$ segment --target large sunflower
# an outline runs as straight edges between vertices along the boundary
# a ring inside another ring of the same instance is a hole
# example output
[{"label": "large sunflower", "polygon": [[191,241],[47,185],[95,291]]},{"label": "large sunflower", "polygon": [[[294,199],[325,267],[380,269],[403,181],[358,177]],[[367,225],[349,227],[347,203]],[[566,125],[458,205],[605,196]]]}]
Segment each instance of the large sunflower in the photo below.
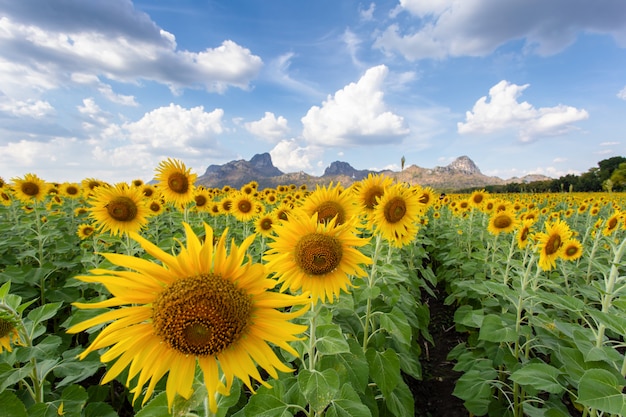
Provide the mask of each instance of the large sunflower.
[{"label": "large sunflower", "polygon": [[572,232],[566,222],[562,220],[557,220],[551,223],[547,222],[545,223],[546,232],[539,232],[534,235],[534,239],[537,243],[537,248],[540,253],[538,264],[544,271],[550,270],[556,266],[556,259],[563,256],[563,247],[564,243],[572,238]]},{"label": "large sunflower", "polygon": [[81,359],[96,350],[111,347],[100,357],[103,362],[115,361],[103,378],[103,384],[112,380],[128,367],[127,385],[137,378],[133,390],[135,402],[147,384],[143,403],[151,396],[158,381],[168,372],[166,388],[169,407],[177,394],[189,399],[197,363],[202,370],[211,412],[217,412],[216,392],[228,396],[235,376],[254,391],[250,378],[266,385],[257,368],[257,364],[274,379],[278,377],[277,371],[286,372],[292,371],[276,355],[269,344],[274,344],[297,356],[289,342],[297,340],[306,327],[289,322],[305,312],[306,307],[290,312],[280,310],[304,303],[309,299],[270,291],[276,284],[276,280],[268,279],[264,265],[243,260],[254,238],[252,234],[238,247],[233,240],[227,255],[226,231],[213,246],[213,229],[204,223],[205,241],[201,242],[189,225],[185,223],[186,247],[181,245],[180,253],[174,257],[135,233],[129,234],[149,254],[160,261],[162,265],[140,258],[117,254],[103,254],[109,262],[130,270],[93,270],[91,275],[77,277],[80,281],[102,283],[114,297],[95,303],[73,303],[79,309],[91,309],[117,307],[68,329],[68,333],[76,333],[110,322],[81,355]]},{"label": "large sunflower", "polygon": [[261,213],[263,209],[262,205],[258,202],[257,198],[250,194],[247,194],[243,192],[235,192],[232,197],[232,204],[231,213],[239,222],[246,222],[250,221]]},{"label": "large sunflower", "polygon": [[353,187],[353,191],[357,197],[357,201],[361,208],[368,214],[372,214],[377,203],[378,198],[382,197],[385,191],[385,189],[393,184],[393,178],[382,175],[374,175],[370,173],[368,176],[357,183]]},{"label": "large sunflower", "polygon": [[12,179],[12,186],[15,196],[21,201],[28,203],[35,201],[41,201],[45,199],[48,189],[46,182],[34,174],[28,173],[22,178],[17,177]]},{"label": "large sunflower", "polygon": [[146,224],[151,213],[140,189],[136,187],[130,187],[123,182],[111,187],[96,187],[90,203],[91,205],[90,212],[90,216],[95,220],[97,228],[104,232],[109,231],[114,235],[118,235],[130,232],[137,232]]},{"label": "large sunflower", "polygon": [[488,231],[492,234],[497,235],[503,232],[507,233],[515,230],[519,223],[514,213],[508,210],[496,212],[490,216],[488,227]]},{"label": "large sunflower", "polygon": [[419,216],[423,213],[424,205],[420,203],[418,196],[410,189],[401,184],[396,184],[387,188],[383,196],[379,199],[370,223],[374,230],[396,247],[401,247],[414,239],[417,233],[418,229],[417,225]]},{"label": "large sunflower", "polygon": [[337,217],[336,225],[339,225],[344,223],[354,216],[358,216],[359,212],[359,208],[356,203],[356,199],[352,193],[344,190],[339,183],[334,186],[331,184],[327,187],[323,187],[317,186],[316,190],[309,195],[301,206],[304,211],[310,216],[317,212],[318,222],[325,223],[330,222],[333,218]]},{"label": "large sunflower", "polygon": [[166,201],[171,202],[175,205],[180,207],[186,205],[194,200],[195,182],[197,178],[197,174],[191,173],[191,169],[187,168],[181,161],[175,160],[168,158],[167,161],[162,161],[158,166],[156,170],[157,174],[155,178],[158,182],[157,187],[162,194]]},{"label": "large sunflower", "polygon": [[274,225],[275,236],[264,256],[269,270],[276,273],[279,283],[282,283],[281,292],[288,288],[292,291],[310,292],[312,301],[333,302],[335,296],[339,296],[341,290],[347,291],[351,283],[351,276],[365,277],[366,273],[359,264],[371,264],[371,259],[362,254],[357,248],[366,244],[370,240],[358,237],[357,218],[353,217],[341,225],[337,225],[337,216],[327,223],[319,223],[317,212],[311,216],[298,208],[289,217],[289,221]]}]

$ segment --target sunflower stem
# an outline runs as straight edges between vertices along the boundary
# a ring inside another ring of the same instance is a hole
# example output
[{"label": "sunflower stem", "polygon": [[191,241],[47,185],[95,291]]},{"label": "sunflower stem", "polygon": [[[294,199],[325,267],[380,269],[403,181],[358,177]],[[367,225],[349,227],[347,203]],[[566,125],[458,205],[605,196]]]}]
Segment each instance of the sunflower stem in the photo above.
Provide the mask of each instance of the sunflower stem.
[{"label": "sunflower stem", "polygon": [[368,343],[369,339],[370,321],[372,313],[372,302],[371,291],[374,286],[376,278],[377,266],[377,262],[379,258],[381,250],[381,246],[382,238],[380,234],[376,234],[376,244],[373,256],[372,257],[372,265],[370,271],[368,275],[368,285],[369,295],[367,299],[366,311],[364,320],[363,325],[363,343],[362,341],[363,352],[367,352]]},{"label": "sunflower stem", "polygon": [[318,304],[317,302],[313,301],[311,303],[311,314],[309,336],[308,359],[309,363],[308,368],[311,371],[315,369],[316,361],[316,327],[317,317],[319,313]]}]

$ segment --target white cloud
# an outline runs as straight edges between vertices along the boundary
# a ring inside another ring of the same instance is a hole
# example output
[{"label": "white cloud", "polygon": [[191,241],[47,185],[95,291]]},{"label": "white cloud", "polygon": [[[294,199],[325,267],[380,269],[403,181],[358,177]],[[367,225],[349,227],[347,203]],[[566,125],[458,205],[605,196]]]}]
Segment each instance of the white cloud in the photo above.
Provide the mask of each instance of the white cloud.
[{"label": "white cloud", "polygon": [[380,65],[367,70],[357,83],[351,83],[327,98],[320,107],[314,105],[301,120],[304,126],[303,136],[307,143],[322,146],[348,146],[386,144],[399,141],[410,132],[403,118],[387,110],[382,89],[388,70],[386,66]]},{"label": "white cloud", "polygon": [[210,112],[205,112],[203,106],[194,107],[190,109],[186,109],[178,105],[172,104],[166,107],[161,107],[145,114],[140,120],[123,124],[122,128],[127,134],[128,139],[134,144],[144,145],[153,152],[160,152],[175,149],[180,152],[192,155],[198,153],[198,149],[204,149],[216,146],[216,136],[223,132],[222,119],[224,113],[223,109],[216,109]]},{"label": "white cloud", "polygon": [[282,116],[277,117],[271,112],[265,112],[264,117],[257,121],[245,123],[245,128],[251,133],[256,136],[273,142],[285,138],[288,134],[290,130],[288,126],[287,119]]},{"label": "white cloud", "polygon": [[295,139],[290,139],[281,141],[269,152],[272,158],[272,162],[277,168],[286,173],[303,171],[310,172],[314,169],[314,161],[316,166],[322,156],[324,151],[323,149],[315,146],[300,146]]},{"label": "white cloud", "polygon": [[40,100],[31,99],[21,100],[17,100],[6,96],[0,95],[0,112],[6,113],[16,117],[28,117],[38,119],[54,114],[55,110],[49,102]]},{"label": "white cloud", "polygon": [[504,80],[489,89],[489,98],[484,96],[477,100],[472,110],[466,113],[466,123],[458,122],[457,125],[459,134],[482,133],[486,134],[509,128],[518,129],[520,139],[525,142],[530,141],[541,136],[560,135],[572,129],[572,123],[587,119],[589,116],[586,110],[560,104],[554,107],[548,107],[536,108],[527,102],[517,102],[518,98],[529,85],[516,85]]},{"label": "white cloud", "polygon": [[373,16],[375,9],[376,6],[374,2],[372,2],[367,9],[363,9],[359,8],[359,15],[361,20],[365,21],[369,21],[373,20]]},{"label": "white cloud", "polygon": [[376,38],[375,46],[388,53],[398,52],[409,60],[429,58],[441,59],[450,56],[485,56],[511,40],[524,40],[526,48],[544,56],[559,52],[574,42],[580,32],[611,34],[621,46],[626,46],[626,3],[620,0],[607,0],[600,9],[593,2],[578,0],[551,0],[549,6],[540,6],[535,2],[519,0],[510,1],[492,0],[400,0],[400,4],[391,15],[393,19],[403,10],[414,17],[414,25],[402,25],[411,29],[403,31],[398,24],[393,23]]},{"label": "white cloud", "polygon": [[[109,18],[99,20],[96,14],[104,12],[89,2],[74,2],[68,5],[71,10],[60,9],[47,18],[33,9],[30,14],[27,5],[18,7],[0,20],[0,74],[3,80],[0,88],[6,92],[3,84],[12,84],[13,88],[24,82],[23,69],[35,80],[35,87],[49,89],[69,81],[67,74],[78,73],[89,74],[123,82],[135,82],[139,80],[150,80],[167,85],[174,90],[182,88],[202,88],[212,92],[223,92],[230,86],[246,89],[259,72],[263,64],[262,59],[231,40],[224,40],[221,45],[198,52],[177,49],[174,35],[159,28],[146,15],[134,9],[131,3],[120,0],[113,0],[107,3]],[[81,24],[80,19],[70,20],[70,13],[95,21],[95,25]],[[114,99],[133,104],[129,97],[109,96]],[[55,24],[54,17],[68,21],[67,25]],[[103,93],[110,94],[106,88]]]},{"label": "white cloud", "polygon": [[623,100],[626,100],[626,86],[620,90],[617,94],[617,97]]},{"label": "white cloud", "polygon": [[621,143],[616,141],[612,141],[610,142],[602,142],[598,145],[603,146],[613,146],[618,145]]}]

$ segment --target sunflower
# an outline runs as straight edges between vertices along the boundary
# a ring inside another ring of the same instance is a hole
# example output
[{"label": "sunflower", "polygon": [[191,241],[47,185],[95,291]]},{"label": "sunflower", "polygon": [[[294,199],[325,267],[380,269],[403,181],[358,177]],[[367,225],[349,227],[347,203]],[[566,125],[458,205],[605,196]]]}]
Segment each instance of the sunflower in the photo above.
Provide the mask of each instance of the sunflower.
[{"label": "sunflower", "polygon": [[535,222],[531,219],[521,220],[521,226],[517,229],[516,236],[517,243],[519,248],[522,249],[528,245],[530,236],[531,228]]},{"label": "sunflower", "polygon": [[258,215],[262,209],[256,198],[252,195],[241,192],[235,192],[232,197],[232,206],[230,212],[239,222],[248,222]]},{"label": "sunflower", "polygon": [[43,180],[34,174],[28,173],[22,178],[17,177],[12,179],[13,184],[12,185],[15,196],[21,201],[27,203],[35,201],[43,201],[47,194],[48,187],[44,180]]},{"label": "sunflower", "polygon": [[564,242],[572,238],[572,232],[567,224],[562,220],[557,220],[551,223],[547,222],[545,223],[546,232],[539,232],[535,234],[534,238],[537,243],[537,248],[540,252],[540,256],[538,264],[545,271],[550,270],[556,266],[556,259],[562,256],[563,252],[563,246]]},{"label": "sunflower", "polygon": [[503,232],[507,233],[513,231],[517,227],[519,223],[514,213],[508,210],[493,213],[490,217],[488,227],[488,231],[492,234],[497,235]]},{"label": "sunflower", "polygon": [[82,240],[83,240],[89,237],[95,232],[95,228],[93,225],[87,224],[81,224],[78,226],[77,233],[78,237]]},{"label": "sunflower", "polygon": [[414,191],[417,195],[419,202],[424,205],[424,208],[427,208],[434,204],[435,200],[435,192],[431,187],[427,187],[423,188],[418,186],[414,186]]},{"label": "sunflower", "polygon": [[10,206],[12,202],[12,199],[10,194],[6,188],[2,187],[1,189],[0,187],[0,204],[1,204],[5,206]]},{"label": "sunflower", "polygon": [[265,236],[269,236],[273,234],[273,230],[278,221],[273,213],[268,213],[257,217],[254,221],[255,231],[261,235]]},{"label": "sunflower", "polygon": [[149,210],[151,214],[152,215],[157,215],[163,212],[163,206],[162,204],[159,200],[155,199],[154,200],[150,200],[147,204]]},{"label": "sunflower", "polygon": [[334,186],[331,184],[327,187],[323,187],[317,186],[316,190],[311,193],[301,206],[304,211],[310,216],[317,212],[318,221],[325,223],[330,222],[333,218],[337,217],[336,225],[339,225],[344,223],[354,216],[358,216],[359,212],[359,208],[352,193],[344,191],[343,187],[339,183]]},{"label": "sunflower", "polygon": [[167,161],[162,161],[156,169],[157,174],[155,178],[158,182],[157,186],[166,200],[178,206],[184,206],[194,200],[194,184],[197,178],[196,174],[191,172],[181,161],[175,160],[168,158]]},{"label": "sunflower", "polygon": [[142,194],[147,198],[158,198],[158,193],[156,187],[150,184],[143,184],[145,185],[141,186]]},{"label": "sunflower", "polygon": [[97,222],[97,228],[104,232],[109,231],[114,235],[137,231],[146,224],[150,212],[139,188],[131,187],[124,183],[120,183],[112,187],[97,187],[90,202],[90,216]]},{"label": "sunflower", "polygon": [[370,173],[368,176],[357,183],[353,187],[353,192],[356,194],[357,202],[361,208],[367,214],[372,214],[379,198],[383,196],[385,189],[393,184],[393,179],[382,175],[374,175]]},{"label": "sunflower", "polygon": [[0,353],[2,353],[3,349],[9,352],[13,351],[12,350],[11,343],[19,345],[22,345],[17,327],[17,324],[14,319],[10,316],[3,314],[0,317]]},{"label": "sunflower", "polygon": [[583,252],[583,246],[578,240],[574,239],[570,239],[563,243],[562,258],[566,260],[575,260],[581,257]]},{"label": "sunflower", "polygon": [[620,219],[622,215],[623,214],[619,211],[615,211],[614,214],[609,217],[606,221],[602,233],[605,236],[610,236],[614,231],[618,229]]},{"label": "sunflower", "polygon": [[478,208],[482,208],[488,197],[488,193],[483,189],[484,190],[479,190],[473,191],[469,198],[469,201],[472,206]]},{"label": "sunflower", "polygon": [[263,257],[269,270],[275,272],[283,292],[288,288],[292,291],[300,290],[309,292],[313,301],[333,302],[335,296],[339,296],[341,290],[347,291],[351,285],[350,276],[364,277],[366,273],[359,264],[371,264],[371,259],[362,254],[357,248],[366,244],[370,240],[358,237],[357,218],[353,217],[341,225],[337,225],[337,216],[326,223],[319,223],[317,212],[310,216],[299,208],[291,214],[288,222],[283,222],[274,226],[274,241],[268,244],[269,248]]},{"label": "sunflower", "polygon": [[66,183],[61,184],[60,189],[62,195],[66,197],[68,197],[74,199],[81,197],[82,193],[81,185],[77,183],[68,182],[64,182]]},{"label": "sunflower", "polygon": [[108,186],[108,184],[98,179],[94,178],[84,178],[81,182],[84,198],[89,198],[98,187]]},{"label": "sunflower", "polygon": [[308,307],[289,312],[291,306],[307,304],[307,296],[293,296],[272,291],[277,281],[268,278],[264,265],[243,260],[254,238],[252,234],[238,247],[233,240],[227,253],[226,231],[214,246],[213,229],[204,223],[205,239],[202,243],[188,224],[184,223],[186,247],[182,245],[178,256],[170,255],[134,232],[129,236],[161,264],[144,259],[120,254],[103,254],[108,261],[127,270],[94,269],[91,275],[77,277],[80,281],[102,283],[114,297],[97,303],[73,303],[79,309],[115,308],[71,327],[67,332],[76,333],[110,322],[79,357],[83,359],[91,352],[110,347],[101,357],[102,362],[115,361],[100,382],[106,384],[129,368],[126,386],[136,379],[133,403],[145,390],[144,403],[151,397],[158,382],[167,372],[166,395],[170,409],[177,394],[189,399],[197,363],[202,370],[210,408],[213,413],[217,412],[216,392],[228,396],[235,376],[240,379],[254,392],[251,378],[268,387],[257,368],[257,364],[271,377],[278,378],[277,371],[292,372],[274,352],[270,343],[298,356],[297,352],[290,346],[307,327],[289,322],[304,313]]},{"label": "sunflower", "polygon": [[206,211],[210,208],[211,197],[206,189],[202,188],[197,188],[194,193],[195,210],[200,211]]},{"label": "sunflower", "polygon": [[414,239],[418,231],[417,222],[420,215],[422,214],[424,206],[419,202],[418,198],[412,191],[401,184],[396,184],[387,188],[383,196],[380,198],[369,223],[372,229],[379,233],[395,247],[401,247],[410,242]]}]

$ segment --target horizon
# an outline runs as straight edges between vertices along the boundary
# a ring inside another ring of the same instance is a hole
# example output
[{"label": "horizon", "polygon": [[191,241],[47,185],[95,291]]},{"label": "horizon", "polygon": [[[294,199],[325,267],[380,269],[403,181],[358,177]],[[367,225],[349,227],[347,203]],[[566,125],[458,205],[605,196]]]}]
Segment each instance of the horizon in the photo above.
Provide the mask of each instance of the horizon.
[{"label": "horizon", "polygon": [[548,3],[524,1],[398,0],[297,3],[285,0],[262,3],[251,1],[179,0],[175,4],[164,0],[31,0],[27,2],[0,0],[0,176],[7,181],[31,172],[50,182],[78,181],[91,177],[111,183],[152,178],[159,163],[168,158],[178,159],[200,176],[210,167],[268,152],[275,166],[285,173],[303,171],[319,177],[332,161],[345,161],[366,171],[400,170],[403,155],[407,166],[431,167],[446,166],[461,155],[468,155],[484,175],[507,179],[537,174],[555,179],[568,174],[581,175],[602,160],[625,153],[622,135],[626,127],[626,1],[608,0],[599,7],[589,0],[552,0]]}]

